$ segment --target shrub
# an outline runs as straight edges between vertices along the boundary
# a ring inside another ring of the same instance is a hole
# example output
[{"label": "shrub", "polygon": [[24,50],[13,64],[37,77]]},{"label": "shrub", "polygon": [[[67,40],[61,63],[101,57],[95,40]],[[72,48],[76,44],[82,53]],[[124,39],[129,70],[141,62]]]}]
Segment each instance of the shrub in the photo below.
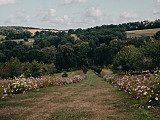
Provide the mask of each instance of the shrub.
[{"label": "shrub", "polygon": [[62,74],[62,77],[68,77],[68,75],[66,71],[65,70]]},{"label": "shrub", "polygon": [[103,69],[95,66],[93,66],[90,68],[96,72],[96,73],[100,74],[102,70]]},{"label": "shrub", "polygon": [[82,66],[82,70],[85,75],[88,71],[89,70],[85,67],[87,66]]}]

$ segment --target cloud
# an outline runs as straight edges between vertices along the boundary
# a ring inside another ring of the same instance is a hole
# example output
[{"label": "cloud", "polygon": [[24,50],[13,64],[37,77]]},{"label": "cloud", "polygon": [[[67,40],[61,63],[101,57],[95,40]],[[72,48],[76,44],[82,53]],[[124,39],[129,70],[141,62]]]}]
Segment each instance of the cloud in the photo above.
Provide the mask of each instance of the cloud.
[{"label": "cloud", "polygon": [[8,17],[4,22],[7,24],[23,24],[28,23],[31,19],[32,18],[28,15],[27,14],[24,10],[20,11],[17,11],[16,13],[9,16]]},{"label": "cloud", "polygon": [[154,9],[153,12],[154,15],[160,15],[160,10],[156,9]]},{"label": "cloud", "polygon": [[53,19],[54,19],[54,18],[56,15],[56,9],[51,9],[45,12],[43,18],[42,16],[42,21],[49,21]]},{"label": "cloud", "polygon": [[102,15],[102,11],[100,9],[93,7],[87,11],[86,16],[91,17],[98,18],[96,17],[101,17]]},{"label": "cloud", "polygon": [[160,15],[160,8],[159,10],[160,6],[160,0],[157,0],[157,2],[153,10],[153,14],[156,15]]},{"label": "cloud", "polygon": [[80,26],[78,27],[83,27],[84,28],[98,25],[102,25],[104,23],[105,19],[106,19],[104,14],[103,13],[101,9],[95,7],[91,7],[91,8],[85,11],[84,12],[84,13],[79,20],[77,24],[78,25]]},{"label": "cloud", "polygon": [[140,16],[136,13],[122,12],[124,13],[120,14],[120,18],[124,20],[134,20],[138,18]]},{"label": "cloud", "polygon": [[68,26],[71,22],[70,23],[71,20],[69,16],[65,14],[60,16],[61,15],[57,14],[57,10],[55,9],[49,9],[51,10],[43,11],[43,15],[41,15],[42,17],[41,16],[40,21],[44,22],[44,24],[48,24],[52,27],[57,28],[61,28],[68,27]]},{"label": "cloud", "polygon": [[16,2],[16,0],[0,0],[0,5],[3,5],[12,4]]},{"label": "cloud", "polygon": [[85,3],[89,0],[64,0],[65,5],[66,4],[79,3]]},{"label": "cloud", "polygon": [[54,17],[56,14],[56,10],[54,9],[50,9],[49,14],[49,15]]}]

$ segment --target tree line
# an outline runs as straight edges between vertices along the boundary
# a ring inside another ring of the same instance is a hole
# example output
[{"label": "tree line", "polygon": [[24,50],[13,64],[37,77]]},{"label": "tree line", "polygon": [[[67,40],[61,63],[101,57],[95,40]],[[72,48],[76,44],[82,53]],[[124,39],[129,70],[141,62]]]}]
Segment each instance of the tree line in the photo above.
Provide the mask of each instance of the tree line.
[{"label": "tree line", "polygon": [[[5,78],[9,77],[18,76],[24,73],[28,72],[26,76],[39,76],[45,74],[53,74],[56,72],[79,69],[83,66],[90,68],[93,66],[99,66],[101,67],[106,66],[113,69],[115,71],[124,71],[126,72],[131,71],[154,70],[160,68],[160,62],[159,64],[160,57],[158,53],[160,52],[160,32],[157,32],[153,38],[147,37],[126,39],[126,30],[132,30],[134,26],[144,23],[150,26],[150,23],[144,22],[139,22],[134,24],[129,23],[118,25],[104,25],[86,29],[75,29],[77,30],[69,29],[68,33],[64,32],[55,33],[47,31],[36,32],[34,36],[32,35],[34,42],[32,46],[7,40],[1,43],[0,44],[0,67],[3,68],[0,72],[0,76]],[[32,66],[36,63],[39,67],[37,75],[32,74]],[[159,20],[155,21],[156,27],[160,24]],[[18,73],[12,73],[12,66]],[[19,62],[15,65],[13,61]],[[50,69],[49,65],[53,66]],[[29,70],[25,67],[28,66]],[[19,72],[17,68],[20,68]],[[45,72],[48,70],[49,72]],[[11,65],[13,64],[16,66]],[[48,67],[44,66],[47,65]]]}]

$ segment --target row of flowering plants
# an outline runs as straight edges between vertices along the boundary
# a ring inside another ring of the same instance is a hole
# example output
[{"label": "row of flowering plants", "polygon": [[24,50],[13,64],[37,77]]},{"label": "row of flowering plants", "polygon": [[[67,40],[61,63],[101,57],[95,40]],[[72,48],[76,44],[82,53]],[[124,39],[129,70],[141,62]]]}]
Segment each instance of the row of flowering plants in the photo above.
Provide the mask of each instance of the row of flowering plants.
[{"label": "row of flowering plants", "polygon": [[140,106],[147,107],[149,108],[155,106],[159,106],[160,104],[160,75],[156,74],[156,75],[147,74],[149,75],[123,75],[107,74],[103,74],[104,81],[105,80],[109,82],[115,86],[118,87],[123,90],[127,93],[134,97],[135,99],[139,100]]},{"label": "row of flowering plants", "polygon": [[23,95],[26,91],[38,89],[52,86],[58,86],[66,84],[70,84],[79,82],[85,79],[85,74],[84,76],[83,72],[78,72],[78,74],[70,77],[58,77],[58,78],[51,76],[43,76],[39,78],[35,78],[33,77],[27,78],[21,77],[10,80],[6,79],[0,80],[0,97],[3,98],[7,96],[11,96],[17,94],[23,93]]}]

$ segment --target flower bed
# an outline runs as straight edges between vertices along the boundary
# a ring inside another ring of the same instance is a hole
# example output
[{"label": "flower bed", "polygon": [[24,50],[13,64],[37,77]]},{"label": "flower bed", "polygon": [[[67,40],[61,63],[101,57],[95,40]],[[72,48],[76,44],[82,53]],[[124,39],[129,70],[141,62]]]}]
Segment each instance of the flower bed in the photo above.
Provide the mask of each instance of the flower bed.
[{"label": "flower bed", "polygon": [[52,86],[57,86],[67,84],[75,83],[79,82],[84,79],[85,79],[85,75],[81,73],[81,74],[70,77],[65,78],[59,77],[61,78],[57,78],[50,76],[44,76],[40,78],[32,78],[34,77],[26,78],[28,79],[22,77],[16,78],[13,80],[0,80],[0,97],[3,98],[6,96],[12,95],[15,94],[23,93],[23,95],[26,91],[31,90],[47,87]]},{"label": "flower bed", "polygon": [[140,105],[143,106],[147,107],[149,108],[153,106],[157,106],[160,105],[160,75],[131,75],[133,76],[125,75],[121,76],[123,75],[105,74],[107,75],[103,75],[104,80],[105,80],[111,83],[117,87],[118,87],[123,90],[127,93],[134,97],[136,99],[140,101]]}]

